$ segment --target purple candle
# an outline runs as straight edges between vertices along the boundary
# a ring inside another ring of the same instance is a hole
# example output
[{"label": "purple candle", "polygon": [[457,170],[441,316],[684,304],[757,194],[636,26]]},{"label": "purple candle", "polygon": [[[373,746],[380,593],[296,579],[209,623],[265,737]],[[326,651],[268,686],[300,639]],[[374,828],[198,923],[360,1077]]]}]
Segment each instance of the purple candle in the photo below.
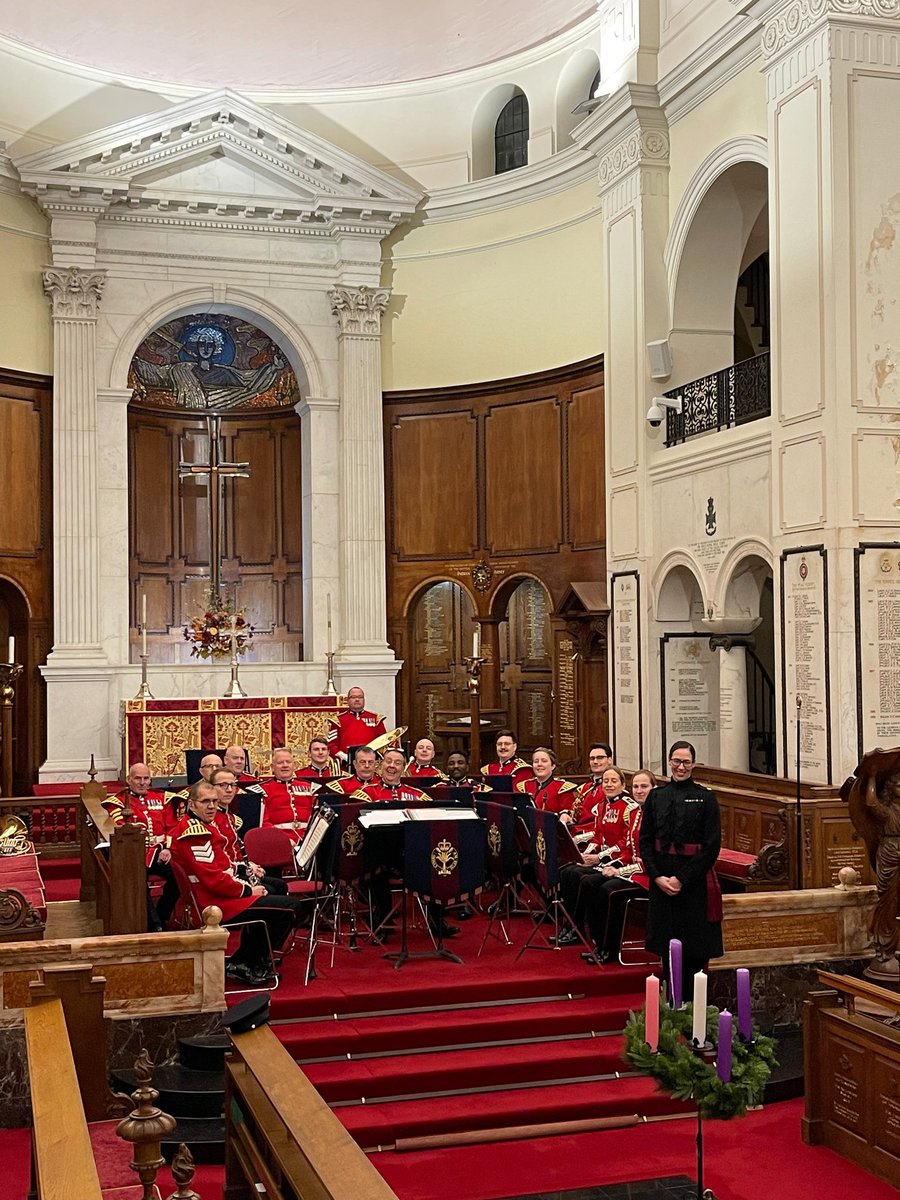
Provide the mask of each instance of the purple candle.
[{"label": "purple candle", "polygon": [[671,1006],[675,1008],[680,1008],[682,1003],[682,942],[677,939],[671,939],[669,945],[669,995]]},{"label": "purple candle", "polygon": [[750,974],[747,968],[739,968],[736,973],[738,1032],[740,1037],[745,1041],[750,1041],[752,1036],[751,996],[750,987]]},{"label": "purple candle", "polygon": [[731,1013],[727,1011],[720,1012],[718,1022],[718,1044],[716,1066],[718,1077],[724,1082],[728,1084],[731,1080],[733,1019]]}]

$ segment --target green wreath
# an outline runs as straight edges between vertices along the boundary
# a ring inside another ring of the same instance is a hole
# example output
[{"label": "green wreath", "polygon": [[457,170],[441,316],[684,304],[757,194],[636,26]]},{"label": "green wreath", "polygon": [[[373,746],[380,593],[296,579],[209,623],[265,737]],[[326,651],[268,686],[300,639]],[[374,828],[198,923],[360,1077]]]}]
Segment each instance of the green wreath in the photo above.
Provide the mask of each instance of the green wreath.
[{"label": "green wreath", "polygon": [[[662,1089],[678,1100],[694,1100],[703,1118],[727,1120],[744,1114],[748,1108],[761,1104],[764,1088],[776,1064],[774,1039],[760,1035],[754,1026],[752,1042],[746,1043],[733,1031],[731,1081],[726,1083],[719,1078],[714,1063],[708,1062],[691,1048],[692,1003],[676,1010],[661,1002],[660,1007],[658,1052],[651,1052],[645,1038],[645,1012],[630,1013],[625,1029],[626,1048],[625,1057],[637,1070],[654,1078]],[[712,1041],[717,1037],[719,1010],[711,1006],[707,1010],[707,1038]]]}]

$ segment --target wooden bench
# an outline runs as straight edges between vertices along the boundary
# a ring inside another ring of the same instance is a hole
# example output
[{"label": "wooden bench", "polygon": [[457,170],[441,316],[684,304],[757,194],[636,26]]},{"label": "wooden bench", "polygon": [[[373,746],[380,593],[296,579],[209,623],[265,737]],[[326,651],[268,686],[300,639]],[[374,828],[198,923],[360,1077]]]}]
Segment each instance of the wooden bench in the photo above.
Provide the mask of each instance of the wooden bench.
[{"label": "wooden bench", "polygon": [[233,1037],[234,1051],[226,1061],[226,1155],[224,1196],[229,1200],[256,1200],[263,1186],[268,1197],[297,1197],[301,1200],[398,1200],[395,1195],[267,1025]]}]

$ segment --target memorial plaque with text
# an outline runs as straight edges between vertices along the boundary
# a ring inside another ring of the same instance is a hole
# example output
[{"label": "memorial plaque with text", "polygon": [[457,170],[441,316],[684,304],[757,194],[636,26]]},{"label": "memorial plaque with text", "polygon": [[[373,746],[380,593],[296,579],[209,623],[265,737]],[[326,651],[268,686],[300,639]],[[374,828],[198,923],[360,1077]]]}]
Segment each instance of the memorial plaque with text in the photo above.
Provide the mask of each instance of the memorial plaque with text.
[{"label": "memorial plaque with text", "polygon": [[708,637],[668,635],[663,638],[663,678],[664,728],[663,751],[675,740],[685,739],[695,746],[697,763],[717,764],[719,757],[719,669],[716,652],[710,649]]},{"label": "memorial plaque with text", "polygon": [[613,739],[617,761],[630,766],[639,767],[643,762],[643,752],[641,724],[640,635],[640,587],[638,574],[629,572],[612,576],[612,693]]},{"label": "memorial plaque with text", "polygon": [[900,743],[900,543],[860,545],[856,553],[859,754],[876,746],[891,746]]},{"label": "memorial plaque with text", "polygon": [[[831,783],[830,694],[828,672],[828,604],[826,551],[821,547],[806,547],[785,551],[781,558],[782,666],[784,771],[786,775],[816,782]],[[797,722],[799,718],[799,765],[797,761]]]}]

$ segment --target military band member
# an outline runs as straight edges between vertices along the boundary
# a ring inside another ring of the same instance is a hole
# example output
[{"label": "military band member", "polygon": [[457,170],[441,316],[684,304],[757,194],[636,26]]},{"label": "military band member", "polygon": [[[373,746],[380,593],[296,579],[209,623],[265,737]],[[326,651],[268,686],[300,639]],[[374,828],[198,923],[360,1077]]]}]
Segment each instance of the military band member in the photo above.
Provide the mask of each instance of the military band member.
[{"label": "military band member", "polygon": [[279,748],[273,752],[272,759],[273,778],[261,784],[263,794],[260,825],[278,827],[286,830],[294,841],[299,841],[308,823],[314,802],[317,786],[311,781],[296,779],[296,766],[293,753],[289,749]]},{"label": "military band member", "polygon": [[217,808],[214,821],[225,839],[228,854],[237,876],[251,883],[260,883],[267,888],[268,894],[288,894],[288,886],[282,879],[267,875],[263,867],[249,859],[241,835],[242,821],[232,808],[237,788],[235,772],[223,767],[213,772],[210,781],[216,790]]},{"label": "military band member", "polygon": [[[199,780],[191,789],[188,813],[173,837],[172,855],[186,873],[201,911],[212,904],[220,907],[225,922],[232,925],[259,920],[265,922],[273,948],[280,948],[302,916],[302,903],[288,896],[271,896],[263,885],[239,879],[228,855],[225,838],[214,821],[218,805],[216,787]],[[240,947],[226,965],[226,976],[246,983],[261,984],[270,980],[265,939],[257,926],[250,926],[243,931]]]},{"label": "military band member", "polygon": [[461,751],[453,751],[446,758],[447,776],[447,781],[450,786],[459,787],[469,787],[480,793],[489,793],[491,789],[484,780],[472,777],[469,773],[469,763],[467,755]]},{"label": "military band member", "polygon": [[589,763],[591,778],[578,786],[574,815],[575,824],[586,829],[592,828],[595,822],[598,808],[602,809],[605,802],[605,795],[602,785],[603,772],[613,761],[611,747],[605,743],[595,743],[589,749]]},{"label": "military band member", "polygon": [[376,777],[377,758],[375,750],[368,746],[360,746],[355,750],[353,762],[353,772],[350,776],[331,781],[328,788],[333,791],[339,791],[349,796],[370,784]]},{"label": "military band member", "polygon": [[235,774],[235,779],[239,787],[258,782],[257,777],[247,771],[247,756],[244,747],[237,745],[230,745],[223,753],[223,765]]},{"label": "military band member", "polygon": [[308,745],[309,764],[297,771],[297,779],[326,779],[340,778],[346,774],[339,761],[330,755],[328,739],[324,737],[314,737]]},{"label": "military band member", "polygon": [[425,778],[446,781],[448,777],[434,765],[435,749],[433,741],[428,738],[422,738],[416,743],[412,758],[406,766],[405,773],[409,778]]},{"label": "military band member", "polygon": [[355,686],[349,689],[346,695],[347,709],[332,720],[328,735],[329,748],[332,755],[346,763],[350,749],[357,746],[367,745],[386,732],[383,715],[365,709],[365,694],[362,688]]},{"label": "military band member", "polygon": [[126,778],[126,787],[123,791],[108,797],[103,805],[115,825],[127,823],[126,811],[131,810],[131,823],[141,826],[145,830],[146,846],[146,861],[148,877],[155,877],[164,880],[163,893],[154,907],[148,891],[148,930],[157,931],[164,929],[180,896],[170,864],[169,838],[175,823],[172,819],[172,811],[163,793],[150,789],[151,773],[145,763],[134,763],[129,768]]},{"label": "military band member", "polygon": [[403,803],[429,801],[430,797],[423,791],[407,783],[402,782],[406,764],[405,754],[399,749],[386,749],[383,755],[380,778],[376,777],[352,794],[353,799],[365,799],[370,802],[396,801]]},{"label": "military band member", "polygon": [[484,776],[494,775],[511,776],[516,784],[534,776],[527,762],[517,756],[517,742],[513,730],[505,729],[498,732],[495,743],[497,758],[490,763],[482,767],[481,772]]},{"label": "military band member", "polygon": [[556,813],[565,824],[571,824],[573,817],[573,808],[577,795],[575,784],[555,777],[557,759],[554,751],[546,747],[537,747],[534,752],[532,758],[533,777],[516,783],[516,792],[530,795],[538,809]]}]

